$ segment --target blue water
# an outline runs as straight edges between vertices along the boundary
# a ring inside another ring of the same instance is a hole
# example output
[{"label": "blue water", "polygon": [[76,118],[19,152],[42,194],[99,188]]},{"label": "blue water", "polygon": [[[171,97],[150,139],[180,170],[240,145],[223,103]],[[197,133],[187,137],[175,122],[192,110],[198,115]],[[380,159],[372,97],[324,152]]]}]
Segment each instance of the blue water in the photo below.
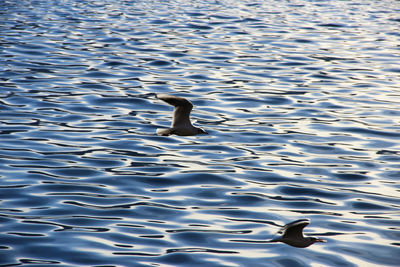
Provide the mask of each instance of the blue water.
[{"label": "blue water", "polygon": [[[390,266],[399,266],[400,254],[400,66],[400,2],[388,0],[376,1],[179,1],[83,1],[79,0],[37,1],[0,0],[0,266],[7,266]],[[197,125],[208,131],[210,135],[161,137],[156,135],[156,129],[170,126],[172,107],[154,97],[154,93],[167,93],[189,98],[195,106],[192,115]],[[281,225],[303,218],[312,220],[305,233],[328,240],[303,249],[277,243],[271,244],[258,242],[274,238]]]}]

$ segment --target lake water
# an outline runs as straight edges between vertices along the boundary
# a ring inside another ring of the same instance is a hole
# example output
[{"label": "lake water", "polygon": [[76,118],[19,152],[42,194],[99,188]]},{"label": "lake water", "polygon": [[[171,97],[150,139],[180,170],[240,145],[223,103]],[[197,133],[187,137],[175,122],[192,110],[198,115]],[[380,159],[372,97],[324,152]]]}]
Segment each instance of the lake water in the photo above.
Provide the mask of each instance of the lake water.
[{"label": "lake water", "polygon": [[[0,0],[0,15],[0,266],[367,266],[399,266],[400,258],[400,1],[226,1],[122,1],[92,0],[24,1]],[[170,126],[173,108],[154,97],[154,93],[166,93],[189,98],[195,105],[191,118],[210,135],[160,137],[156,135],[156,129]],[[312,220],[304,233],[328,240],[302,249],[278,243],[269,244],[259,242],[274,238],[281,225],[303,218]]]}]

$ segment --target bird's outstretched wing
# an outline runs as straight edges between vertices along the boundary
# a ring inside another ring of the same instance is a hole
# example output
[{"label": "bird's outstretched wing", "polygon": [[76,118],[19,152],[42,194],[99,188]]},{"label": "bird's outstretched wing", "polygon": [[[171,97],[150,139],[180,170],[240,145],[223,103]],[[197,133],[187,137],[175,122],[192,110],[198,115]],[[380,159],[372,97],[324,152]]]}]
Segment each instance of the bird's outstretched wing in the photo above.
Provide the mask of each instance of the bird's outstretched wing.
[{"label": "bird's outstretched wing", "polygon": [[157,98],[162,100],[169,104],[174,106],[175,107],[174,112],[172,123],[172,128],[179,127],[192,127],[192,125],[190,121],[190,113],[193,107],[193,104],[188,100],[184,98],[170,95],[166,94],[159,94],[158,93]]},{"label": "bird's outstretched wing", "polygon": [[311,222],[307,219],[300,219],[287,224],[279,231],[282,232],[283,232],[282,238],[286,238],[297,239],[303,238],[303,229]]},{"label": "bird's outstretched wing", "polygon": [[188,100],[184,98],[170,95],[166,94],[157,94],[157,98],[164,101],[169,104],[175,107],[179,106],[182,107],[183,107],[188,110],[191,111],[193,107],[193,104]]}]

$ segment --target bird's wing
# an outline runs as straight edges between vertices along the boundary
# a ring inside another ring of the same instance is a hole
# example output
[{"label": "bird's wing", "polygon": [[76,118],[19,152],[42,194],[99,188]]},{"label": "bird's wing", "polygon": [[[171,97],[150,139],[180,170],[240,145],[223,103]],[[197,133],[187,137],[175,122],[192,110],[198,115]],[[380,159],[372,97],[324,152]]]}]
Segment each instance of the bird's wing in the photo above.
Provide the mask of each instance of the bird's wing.
[{"label": "bird's wing", "polygon": [[292,238],[296,239],[304,237],[303,236],[303,229],[311,222],[307,219],[301,219],[290,223],[284,226],[283,231],[283,238]]},{"label": "bird's wing", "polygon": [[193,107],[193,104],[188,100],[187,99],[166,94],[158,94],[157,98],[162,100],[169,104],[174,106],[175,107],[174,111],[174,115],[172,123],[172,128],[181,126],[191,126],[190,119],[190,113]]},{"label": "bird's wing", "polygon": [[157,97],[158,99],[162,100],[171,105],[175,107],[177,107],[179,106],[189,110],[189,112],[192,110],[193,106],[193,104],[188,100],[184,98],[170,95],[166,94],[158,94]]}]

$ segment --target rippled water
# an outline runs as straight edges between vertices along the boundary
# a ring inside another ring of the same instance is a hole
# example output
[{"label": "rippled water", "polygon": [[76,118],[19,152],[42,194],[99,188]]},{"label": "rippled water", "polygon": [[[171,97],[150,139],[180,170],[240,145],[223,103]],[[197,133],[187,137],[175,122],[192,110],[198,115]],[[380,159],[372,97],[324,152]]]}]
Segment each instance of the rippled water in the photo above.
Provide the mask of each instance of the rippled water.
[{"label": "rippled water", "polygon": [[[400,1],[392,1],[124,1],[14,1],[2,0],[0,26],[0,121],[0,260],[1,266],[35,265],[44,266],[262,266],[398,266],[400,257],[399,177],[400,171]],[[154,98],[153,93],[167,93],[186,97],[194,103],[193,117],[210,135],[161,137],[156,135],[156,129],[170,125],[172,107]],[[302,218],[309,218],[312,222],[304,231],[329,241],[301,249],[282,244],[265,244],[258,242],[275,237],[280,225]]]}]

